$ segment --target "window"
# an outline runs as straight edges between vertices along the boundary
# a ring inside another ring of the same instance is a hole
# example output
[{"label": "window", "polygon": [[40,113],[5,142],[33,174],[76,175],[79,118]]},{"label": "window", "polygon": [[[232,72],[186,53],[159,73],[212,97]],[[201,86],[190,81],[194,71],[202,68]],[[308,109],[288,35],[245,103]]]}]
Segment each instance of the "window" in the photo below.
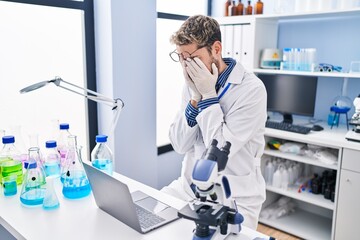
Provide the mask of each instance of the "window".
[{"label": "window", "polygon": [[[0,30],[1,34],[0,43],[0,87],[2,91],[0,95],[0,129],[5,129],[5,135],[16,134],[13,130],[21,126],[21,136],[15,136],[15,141],[22,151],[26,151],[30,143],[29,136],[34,133],[39,134],[38,142],[41,149],[45,149],[45,141],[55,138],[53,128],[54,120],[70,123],[70,133],[78,136],[78,143],[84,147],[83,152],[87,158],[89,146],[88,142],[89,136],[88,119],[91,120],[90,125],[94,126],[94,122],[97,130],[97,121],[88,115],[90,111],[94,117],[94,109],[88,110],[86,100],[82,97],[52,85],[24,94],[20,94],[19,90],[25,87],[38,82],[52,79],[57,76],[78,86],[94,89],[95,77],[94,58],[94,48],[90,46],[93,41],[86,38],[85,27],[89,22],[84,18],[87,14],[85,10],[90,6],[92,16],[92,1],[51,1],[48,6],[44,6],[44,1],[39,1],[41,5],[36,5],[37,0],[31,1],[20,1],[8,2],[0,1]],[[23,4],[28,2],[32,4]]]},{"label": "window", "polygon": [[171,35],[178,30],[181,25],[189,16],[197,14],[202,14],[206,15],[207,11],[208,1],[204,0],[158,0],[157,5],[158,16],[157,23],[157,50],[156,54],[157,58],[157,81],[157,101],[157,118],[157,139],[158,153],[160,154],[172,149],[168,135],[170,125],[174,119],[180,107],[182,90],[184,82],[182,71],[180,64],[172,61],[169,56],[169,52],[173,51],[176,48],[169,41]]}]

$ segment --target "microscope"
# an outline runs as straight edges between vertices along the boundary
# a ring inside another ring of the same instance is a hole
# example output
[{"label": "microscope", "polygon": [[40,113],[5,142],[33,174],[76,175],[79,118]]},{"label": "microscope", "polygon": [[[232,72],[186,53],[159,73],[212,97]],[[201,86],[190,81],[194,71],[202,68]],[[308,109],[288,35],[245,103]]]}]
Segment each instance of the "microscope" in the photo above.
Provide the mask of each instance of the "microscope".
[{"label": "microscope", "polygon": [[193,240],[216,240],[225,239],[230,233],[235,234],[241,232],[241,224],[244,220],[242,215],[237,211],[236,202],[232,199],[230,185],[226,176],[221,173],[225,168],[227,163],[231,145],[228,141],[224,145],[220,150],[217,146],[218,143],[216,139],[213,139],[211,145],[205,152],[203,158],[196,161],[192,174],[193,188],[197,199],[187,205],[178,212],[179,217],[194,221],[196,225],[196,229],[194,231]]},{"label": "microscope", "polygon": [[355,108],[355,112],[352,117],[349,123],[351,125],[353,125],[353,129],[349,131],[348,132],[345,136],[346,139],[352,141],[356,141],[360,142],[360,94],[354,99],[353,103]]}]

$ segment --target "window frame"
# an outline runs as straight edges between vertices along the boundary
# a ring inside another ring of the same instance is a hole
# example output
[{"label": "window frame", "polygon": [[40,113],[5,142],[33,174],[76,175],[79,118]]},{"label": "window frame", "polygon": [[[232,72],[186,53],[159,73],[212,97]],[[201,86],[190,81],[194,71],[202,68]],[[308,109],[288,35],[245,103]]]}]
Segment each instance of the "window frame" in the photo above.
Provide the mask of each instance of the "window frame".
[{"label": "window frame", "polygon": [[[183,15],[174,14],[162,12],[157,12],[157,18],[163,19],[174,20],[182,20],[182,21],[186,20],[189,16]],[[157,151],[159,156],[160,155],[169,152],[173,151],[174,150],[171,144],[170,143],[162,146],[157,146]],[[207,16],[211,16],[212,10],[212,0],[208,0],[207,3]]]}]

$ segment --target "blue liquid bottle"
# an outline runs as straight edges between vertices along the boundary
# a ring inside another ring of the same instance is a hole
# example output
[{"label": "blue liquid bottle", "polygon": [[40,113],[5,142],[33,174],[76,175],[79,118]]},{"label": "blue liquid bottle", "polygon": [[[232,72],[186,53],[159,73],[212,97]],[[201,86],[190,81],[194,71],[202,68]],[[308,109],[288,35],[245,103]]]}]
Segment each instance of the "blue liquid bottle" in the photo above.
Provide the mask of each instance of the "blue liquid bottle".
[{"label": "blue liquid bottle", "polygon": [[90,185],[84,169],[81,157],[80,150],[77,145],[76,135],[70,135],[68,138],[68,150],[67,155],[61,177],[62,178],[63,186],[62,192],[65,197],[71,199],[76,199],[84,197],[89,195],[91,191]]},{"label": "blue liquid bottle", "polygon": [[107,143],[107,136],[105,135],[97,135],[96,137],[96,141],[97,143],[91,153],[91,158],[92,166],[93,166],[101,170],[110,175],[112,175],[114,166],[113,165],[113,156],[112,152],[108,146]]},{"label": "blue liquid bottle", "polygon": [[40,160],[39,152],[39,148],[33,147],[29,149],[28,159],[26,165],[27,167],[21,192],[20,197],[20,201],[26,206],[34,206],[41,205],[43,202],[46,188],[46,184],[45,173],[43,166]]},{"label": "blue liquid bottle", "polygon": [[45,155],[45,159],[44,163],[46,176],[50,176],[54,175],[56,176],[60,176],[61,172],[60,165],[60,155],[57,150],[57,145],[56,141],[50,140],[48,141],[47,141],[45,145],[46,147]]}]

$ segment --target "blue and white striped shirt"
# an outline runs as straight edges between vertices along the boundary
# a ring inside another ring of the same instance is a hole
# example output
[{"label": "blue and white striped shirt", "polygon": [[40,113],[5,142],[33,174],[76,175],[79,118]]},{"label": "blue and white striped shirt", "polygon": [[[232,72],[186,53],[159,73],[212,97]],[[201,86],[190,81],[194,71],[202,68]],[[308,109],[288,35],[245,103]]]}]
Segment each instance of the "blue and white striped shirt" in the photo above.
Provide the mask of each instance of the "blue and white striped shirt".
[{"label": "blue and white striped shirt", "polygon": [[[188,104],[185,110],[185,115],[189,126],[192,127],[196,125],[197,123],[196,118],[199,113],[200,112],[204,110],[208,107],[214,104],[218,104],[219,102],[218,96],[213,98],[206,99],[204,100],[199,102],[198,105],[198,109],[192,106],[190,102]],[[225,58],[223,59],[227,67],[218,77],[218,78],[217,82],[215,86],[216,92],[220,92],[219,91],[225,84],[231,72],[236,64],[235,60],[231,58]]]}]

